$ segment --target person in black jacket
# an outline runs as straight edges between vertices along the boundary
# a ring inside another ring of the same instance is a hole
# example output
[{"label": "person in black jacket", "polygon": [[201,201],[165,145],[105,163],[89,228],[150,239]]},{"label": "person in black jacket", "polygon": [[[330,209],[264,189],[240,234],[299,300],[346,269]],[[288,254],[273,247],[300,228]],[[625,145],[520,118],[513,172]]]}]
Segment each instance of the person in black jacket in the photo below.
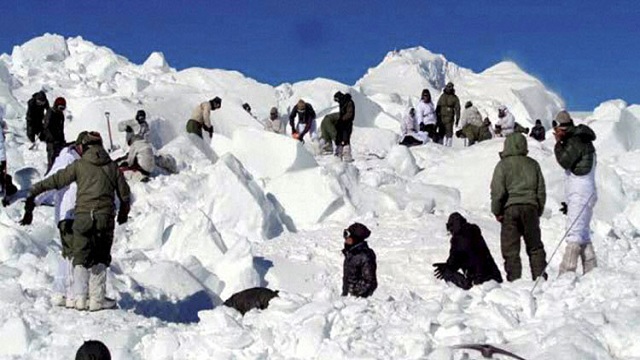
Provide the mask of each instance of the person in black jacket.
[{"label": "person in black jacket", "polygon": [[447,229],[452,235],[450,253],[446,263],[437,263],[432,265],[436,268],[434,272],[437,278],[452,283],[461,288],[467,290],[473,286],[490,280],[494,280],[500,283],[502,282],[501,274],[482,236],[480,228],[477,225],[468,223],[466,219],[456,212],[451,214],[446,225]]},{"label": "person in black jacket", "polygon": [[337,145],[336,155],[346,162],[352,162],[353,160],[351,150],[350,142],[355,115],[355,105],[350,94],[344,94],[339,91],[334,94],[334,101],[339,102],[339,118],[336,124],[337,135],[336,140],[336,147]]},{"label": "person in black jacket", "polygon": [[41,140],[47,143],[47,161],[48,159],[47,172],[51,169],[54,161],[60,152],[66,145],[64,129],[64,124],[65,118],[64,111],[66,108],[66,100],[59,96],[54,102],[54,106],[48,110],[44,119],[44,123],[43,130],[40,135]]},{"label": "person in black jacket", "polygon": [[369,248],[368,244],[365,240],[370,236],[371,232],[367,227],[359,223],[354,223],[343,231],[344,242],[344,248],[342,251],[345,257],[343,267],[343,277],[342,296],[370,297],[377,288],[376,268],[377,270],[376,256],[373,250]]},{"label": "person in black jacket", "polygon": [[[315,122],[316,114],[311,104],[307,103],[300,99],[289,116],[289,121],[292,131],[292,137],[304,143],[304,137],[308,132],[313,139],[316,135],[316,124]],[[296,127],[295,123],[296,114],[298,117],[298,123]]]},{"label": "person in black jacket", "polygon": [[545,139],[545,135],[546,131],[543,125],[542,124],[540,119],[536,119],[535,125],[532,129],[530,133],[530,137],[531,137],[538,141],[544,141]]},{"label": "person in black jacket", "polygon": [[26,127],[28,139],[33,143],[43,130],[43,121],[46,112],[49,108],[49,103],[43,90],[38,92],[33,94],[31,99],[28,102],[28,107],[26,115]]},{"label": "person in black jacket", "polygon": [[267,308],[271,299],[278,296],[279,292],[267,288],[259,287],[256,287],[237,292],[224,302],[225,306],[233,308],[243,315],[253,309],[258,309],[263,310]]}]

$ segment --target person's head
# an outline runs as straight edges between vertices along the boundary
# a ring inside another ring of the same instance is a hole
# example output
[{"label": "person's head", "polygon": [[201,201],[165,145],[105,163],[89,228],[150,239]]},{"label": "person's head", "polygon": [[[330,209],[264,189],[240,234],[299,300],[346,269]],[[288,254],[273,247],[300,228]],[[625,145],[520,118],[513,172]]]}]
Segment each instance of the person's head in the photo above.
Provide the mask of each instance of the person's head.
[{"label": "person's head", "polygon": [[483,121],[483,125],[488,126],[492,125],[491,124],[491,122],[489,118],[487,117],[485,117]]},{"label": "person's head", "polygon": [[276,120],[279,116],[278,109],[276,107],[272,107],[270,110],[270,119],[272,120]]},{"label": "person's head", "polygon": [[462,215],[457,212],[451,213],[446,224],[446,228],[448,232],[454,235],[458,233],[463,227],[467,222],[467,221]]},{"label": "person's head", "polygon": [[54,110],[57,111],[61,112],[65,110],[66,108],[66,102],[65,98],[61,97],[59,97],[55,99],[54,104]]},{"label": "person's head", "polygon": [[334,94],[334,101],[339,103],[343,100],[344,96],[344,94],[342,92],[338,91]]},{"label": "person's head", "polygon": [[92,146],[96,146],[97,145],[102,146],[103,144],[102,139],[100,133],[92,131],[91,132],[87,131],[82,131],[78,136],[75,142],[76,150],[81,156],[86,150]]},{"label": "person's head", "polygon": [[501,118],[505,117],[507,112],[507,107],[504,105],[502,105],[498,107],[498,117]]},{"label": "person's head", "polygon": [[445,87],[444,90],[445,93],[449,94],[453,94],[455,89],[454,88],[454,84],[452,82],[448,82]]},{"label": "person's head", "polygon": [[360,223],[354,223],[347,228],[343,230],[343,236],[345,244],[350,246],[364,241],[370,236],[371,232],[366,226]]},{"label": "person's head", "polygon": [[304,100],[300,99],[296,105],[296,111],[299,113],[304,113],[306,110],[306,103]]},{"label": "person's head", "polygon": [[43,106],[46,104],[47,100],[46,95],[44,92],[45,91],[40,91],[36,93],[35,92],[34,97],[35,101],[38,106]]},{"label": "person's head", "polygon": [[425,89],[422,90],[421,97],[422,100],[427,103],[431,102],[431,95],[429,90],[425,88]]},{"label": "person's head", "polygon": [[409,111],[409,115],[412,117],[416,116],[415,115],[415,110],[412,106]]},{"label": "person's head", "polygon": [[111,355],[108,349],[105,344],[99,341],[95,340],[90,340],[84,342],[82,346],[78,349],[76,355],[75,360],[111,360]]},{"label": "person's head", "polygon": [[542,124],[541,120],[540,119],[536,119],[535,124],[537,126],[541,126]]},{"label": "person's head", "polygon": [[251,107],[248,103],[244,103],[242,106],[245,111],[249,113],[251,113]]},{"label": "person's head", "polygon": [[473,105],[471,101],[467,101],[465,104],[465,109],[468,108],[472,107]]},{"label": "person's head", "polygon": [[570,127],[574,125],[574,124],[573,120],[568,112],[564,110],[562,110],[556,115],[555,120],[556,124],[553,128],[565,130]]},{"label": "person's head", "polygon": [[143,110],[138,110],[136,114],[135,118],[138,123],[142,123],[142,122],[146,121],[146,112]]},{"label": "person's head", "polygon": [[210,104],[212,109],[213,110],[221,108],[221,102],[222,102],[221,98],[216,96],[216,97],[210,100]]}]

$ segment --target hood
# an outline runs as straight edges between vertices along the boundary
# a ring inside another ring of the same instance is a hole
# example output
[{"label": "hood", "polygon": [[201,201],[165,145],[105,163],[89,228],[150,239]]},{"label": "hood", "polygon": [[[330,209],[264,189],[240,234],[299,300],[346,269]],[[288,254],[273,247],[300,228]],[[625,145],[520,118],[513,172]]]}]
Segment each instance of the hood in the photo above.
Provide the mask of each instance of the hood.
[{"label": "hood", "polygon": [[460,214],[456,212],[455,212],[450,215],[446,225],[447,230],[452,234],[456,234],[460,232],[465,224],[467,224],[467,220]]},{"label": "hood", "polygon": [[507,136],[504,143],[504,148],[500,155],[501,158],[512,156],[523,156],[527,155],[528,151],[528,147],[526,138],[522,134],[518,133],[514,133]]},{"label": "hood", "polygon": [[102,166],[107,164],[112,161],[109,155],[106,151],[103,146],[99,145],[91,145],[83,152],[82,159],[87,161],[95,165]]},{"label": "hood", "polygon": [[585,125],[581,124],[579,125],[570,127],[567,132],[569,136],[574,136],[579,137],[584,141],[595,141],[596,139],[596,135],[594,131],[589,127]]}]

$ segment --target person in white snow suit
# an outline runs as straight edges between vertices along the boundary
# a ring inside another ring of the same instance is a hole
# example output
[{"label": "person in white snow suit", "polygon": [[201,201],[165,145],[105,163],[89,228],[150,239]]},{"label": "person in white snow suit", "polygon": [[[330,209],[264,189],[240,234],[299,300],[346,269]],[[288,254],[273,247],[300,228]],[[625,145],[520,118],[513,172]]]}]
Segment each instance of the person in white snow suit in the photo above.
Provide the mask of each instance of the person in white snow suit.
[{"label": "person in white snow suit", "polygon": [[432,141],[437,142],[437,123],[436,110],[435,106],[432,101],[430,91],[427,89],[423,89],[421,94],[421,98],[416,108],[416,117],[420,131],[426,132],[428,136]]},{"label": "person in white snow suit", "polygon": [[127,144],[131,141],[132,136],[137,136],[142,138],[150,142],[150,130],[148,122],[146,120],[146,112],[143,110],[138,110],[136,114],[135,119],[126,120],[118,123],[118,131],[126,132],[126,140]]},{"label": "person in white snow suit", "polygon": [[567,206],[567,222],[568,232],[566,238],[567,243],[563,259],[560,265],[560,274],[567,272],[576,272],[578,259],[581,259],[584,274],[588,272],[597,266],[597,261],[591,240],[590,224],[597,197],[595,180],[596,162],[596,152],[593,142],[597,138],[592,129],[585,125],[575,125],[568,112],[562,111],[556,115],[557,127],[553,129],[556,142],[554,150],[556,159],[560,166],[564,169],[565,175],[564,179],[565,199]]},{"label": "person in white snow suit", "polygon": [[[311,139],[314,140],[317,138],[316,127],[316,114],[311,104],[308,103],[303,100],[299,100],[293,110],[289,115],[289,123],[292,130],[292,137],[297,140],[304,143],[304,138],[306,134],[310,134]],[[297,124],[294,122],[297,115],[298,120]]]},{"label": "person in white snow suit", "polygon": [[211,112],[221,108],[221,98],[216,97],[208,101],[201,103],[196,107],[186,125],[186,129],[187,133],[194,134],[203,139],[203,130],[208,131],[210,138],[213,133],[213,128],[210,117]]},{"label": "person in white snow suit", "polygon": [[[75,216],[75,204],[76,200],[77,184],[74,182],[68,186],[55,190],[49,191],[40,195],[36,198],[34,204],[28,203],[26,206],[25,213],[20,223],[22,225],[30,225],[33,218],[33,206],[53,203],[55,208],[54,213],[54,220],[60,236],[62,251],[62,260],[59,262],[56,274],[54,278],[54,295],[52,299],[52,303],[57,306],[65,306],[69,308],[75,308],[75,302],[72,288],[73,270],[73,224]],[[59,155],[57,156],[51,169],[44,177],[47,178],[67,167],[80,158],[80,147],[73,144],[61,150]]]},{"label": "person in white snow suit", "polygon": [[419,126],[415,110],[414,108],[410,108],[406,115],[402,118],[401,127],[402,138],[399,145],[409,146],[421,145],[425,143],[427,137],[426,133],[419,130]]},{"label": "person in white snow suit", "polygon": [[514,116],[513,116],[505,105],[501,105],[498,109],[498,120],[495,125],[496,134],[502,137],[505,137],[513,133],[516,125],[516,121]]},{"label": "person in white snow suit", "polygon": [[270,110],[270,114],[268,119],[264,123],[264,128],[266,131],[273,132],[279,134],[284,134],[285,130],[277,108],[273,106]]},{"label": "person in white snow suit", "polygon": [[175,161],[170,155],[154,155],[154,150],[152,146],[148,141],[141,137],[136,135],[131,138],[129,144],[129,151],[125,158],[116,159],[116,163],[123,159],[125,161],[118,164],[128,181],[129,180],[136,180],[145,182],[150,180],[149,177],[153,177],[163,173],[173,174],[177,172]]}]

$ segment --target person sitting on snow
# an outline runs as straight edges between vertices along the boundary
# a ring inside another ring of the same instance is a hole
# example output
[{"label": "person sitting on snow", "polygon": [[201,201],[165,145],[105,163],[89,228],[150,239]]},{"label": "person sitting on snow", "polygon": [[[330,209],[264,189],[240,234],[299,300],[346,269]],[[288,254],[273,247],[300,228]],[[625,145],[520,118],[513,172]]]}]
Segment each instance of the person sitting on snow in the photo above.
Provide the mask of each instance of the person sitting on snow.
[{"label": "person sitting on snow", "polygon": [[531,137],[538,141],[543,141],[545,140],[546,130],[542,124],[540,119],[537,119],[534,126],[531,131],[530,136]]},{"label": "person sitting on snow", "polygon": [[[307,103],[303,100],[299,100],[294,109],[289,116],[289,123],[292,130],[292,137],[304,143],[304,136],[309,133],[312,140],[317,139],[316,128],[316,114],[311,104]],[[296,115],[299,121],[295,124]]]},{"label": "person sitting on snow", "polygon": [[377,278],[376,274],[377,268],[376,256],[374,251],[370,248],[365,240],[370,236],[371,232],[365,225],[358,223],[354,223],[343,231],[344,247],[342,251],[344,255],[342,296],[370,297],[377,288]]},{"label": "person sitting on snow", "polygon": [[125,120],[118,123],[118,131],[122,132],[126,132],[126,140],[127,144],[129,144],[133,136],[137,136],[143,138],[148,141],[150,136],[150,130],[148,122],[146,120],[146,112],[143,110],[138,110],[136,114],[135,119]]},{"label": "person sitting on snow", "polygon": [[515,123],[516,125],[515,117],[510,113],[508,109],[505,105],[501,105],[498,109],[498,120],[495,126],[495,131],[498,136],[505,137],[510,134],[514,133]]},{"label": "person sitting on snow", "polygon": [[271,299],[278,296],[278,291],[271,290],[263,287],[256,287],[241,291],[232,295],[230,298],[225,301],[223,305],[233,308],[243,315],[253,309],[258,309],[263,310],[267,308]]},{"label": "person sitting on snow", "polygon": [[420,132],[417,118],[415,109],[411,107],[408,112],[403,119],[401,123],[401,128],[402,138],[399,144],[410,147],[411,146],[420,145],[424,144],[427,139],[427,134],[424,132]]},{"label": "person sitting on snow", "polygon": [[273,132],[279,134],[284,134],[285,130],[277,108],[275,107],[271,107],[269,119],[265,120],[264,127],[265,131]]},{"label": "person sitting on snow", "polygon": [[201,103],[196,107],[186,125],[186,129],[187,133],[194,134],[203,139],[202,129],[208,132],[211,138],[213,132],[213,128],[210,117],[211,112],[221,108],[221,98],[216,97],[208,101]]},{"label": "person sitting on snow", "polygon": [[474,286],[490,280],[494,280],[499,283],[503,282],[501,274],[484,240],[480,229],[477,225],[469,223],[463,216],[456,212],[450,215],[446,225],[447,230],[451,235],[449,257],[445,263],[437,263],[432,265],[436,268],[434,271],[436,278],[452,283],[461,288],[467,290]]}]

